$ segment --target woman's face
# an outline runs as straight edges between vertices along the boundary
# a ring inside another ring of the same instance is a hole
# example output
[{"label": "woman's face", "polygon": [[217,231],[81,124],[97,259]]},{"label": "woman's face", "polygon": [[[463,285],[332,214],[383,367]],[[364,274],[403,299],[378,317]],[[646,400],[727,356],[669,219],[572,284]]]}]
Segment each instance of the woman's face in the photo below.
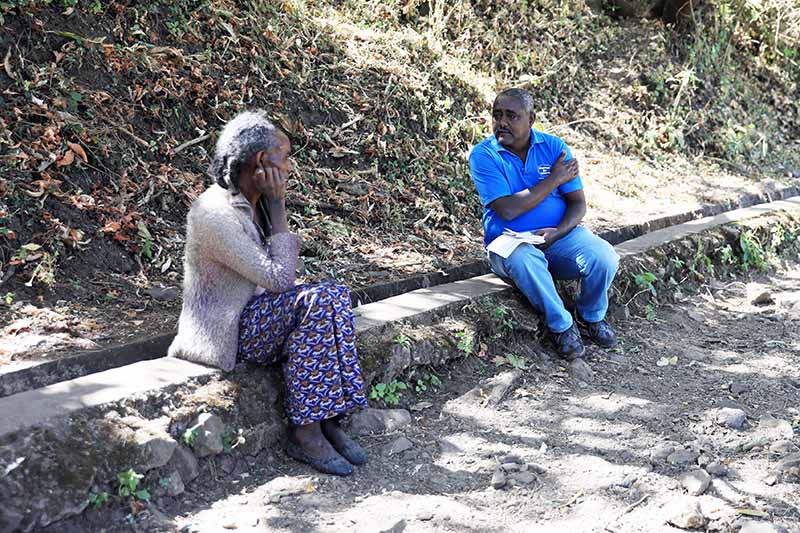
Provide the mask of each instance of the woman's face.
[{"label": "woman's face", "polygon": [[267,150],[260,152],[261,164],[264,168],[275,168],[287,175],[292,169],[292,164],[289,158],[291,147],[290,141],[284,133],[279,132],[276,134],[278,142],[277,145]]}]

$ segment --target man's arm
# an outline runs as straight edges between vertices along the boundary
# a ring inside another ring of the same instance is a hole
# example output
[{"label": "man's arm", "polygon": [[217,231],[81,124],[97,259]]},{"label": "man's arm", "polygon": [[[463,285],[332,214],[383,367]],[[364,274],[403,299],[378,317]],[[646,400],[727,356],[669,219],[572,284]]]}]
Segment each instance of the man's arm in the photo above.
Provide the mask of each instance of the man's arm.
[{"label": "man's arm", "polygon": [[545,238],[545,243],[540,247],[545,248],[566,235],[580,223],[586,213],[586,204],[585,195],[583,189],[580,189],[564,194],[566,204],[566,209],[559,225],[555,228],[544,228],[536,231],[535,233],[541,235]]},{"label": "man's arm", "polygon": [[[572,159],[565,163],[566,151],[562,151],[558,159],[552,166],[550,175],[533,186],[522,191],[498,198],[487,206],[492,209],[504,220],[512,220],[532,209],[538,205],[559,186],[570,181],[579,175],[577,159]],[[569,213],[569,204],[566,212]],[[585,201],[584,203],[584,214],[585,212]]]}]

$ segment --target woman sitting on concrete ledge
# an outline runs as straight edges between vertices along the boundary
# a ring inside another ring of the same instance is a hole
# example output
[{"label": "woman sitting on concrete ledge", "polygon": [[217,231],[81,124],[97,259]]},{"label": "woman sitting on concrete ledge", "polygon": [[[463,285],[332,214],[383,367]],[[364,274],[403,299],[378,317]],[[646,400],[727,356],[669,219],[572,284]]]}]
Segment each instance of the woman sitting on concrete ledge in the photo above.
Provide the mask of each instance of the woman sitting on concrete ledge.
[{"label": "woman sitting on concrete ledge", "polygon": [[367,459],[364,450],[344,433],[338,422],[340,415],[367,404],[356,351],[354,319],[347,287],[331,282],[295,286],[295,274],[299,252],[299,238],[288,230],[285,200],[287,178],[291,167],[289,138],[269,121],[263,111],[241,113],[226,124],[218,140],[212,170],[217,183],[210,187],[193,203],[187,218],[183,303],[177,335],[169,348],[169,355],[232,370],[237,362],[269,365],[282,360],[286,389],[286,410],[290,423],[287,454],[325,473],[348,475]]}]

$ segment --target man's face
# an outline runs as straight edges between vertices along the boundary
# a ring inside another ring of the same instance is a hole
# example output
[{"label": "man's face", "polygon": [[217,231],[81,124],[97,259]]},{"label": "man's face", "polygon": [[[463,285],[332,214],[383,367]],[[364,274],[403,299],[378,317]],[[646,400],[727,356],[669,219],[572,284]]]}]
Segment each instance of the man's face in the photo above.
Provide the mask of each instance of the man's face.
[{"label": "man's face", "polygon": [[523,148],[527,144],[530,134],[530,129],[532,125],[532,115],[526,112],[522,103],[519,99],[511,97],[506,97],[500,96],[495,101],[492,110],[492,129],[495,136],[500,144],[505,147]]}]

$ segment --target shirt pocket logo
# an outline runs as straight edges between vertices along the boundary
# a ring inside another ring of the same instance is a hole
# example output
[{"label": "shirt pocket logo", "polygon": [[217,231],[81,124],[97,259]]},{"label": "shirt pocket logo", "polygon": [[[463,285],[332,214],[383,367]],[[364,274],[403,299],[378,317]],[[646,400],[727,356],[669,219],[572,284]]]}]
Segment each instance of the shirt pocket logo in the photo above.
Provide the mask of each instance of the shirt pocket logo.
[{"label": "shirt pocket logo", "polygon": [[538,172],[540,176],[545,177],[549,175],[551,170],[551,165],[547,165],[543,164],[538,166]]}]

